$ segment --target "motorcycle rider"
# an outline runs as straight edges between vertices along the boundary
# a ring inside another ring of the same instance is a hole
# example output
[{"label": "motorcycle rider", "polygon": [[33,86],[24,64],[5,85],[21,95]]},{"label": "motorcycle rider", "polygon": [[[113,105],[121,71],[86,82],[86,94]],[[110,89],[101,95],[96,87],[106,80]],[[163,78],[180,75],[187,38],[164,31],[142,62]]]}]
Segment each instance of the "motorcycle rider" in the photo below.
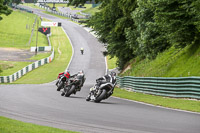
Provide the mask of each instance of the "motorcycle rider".
[{"label": "motorcycle rider", "polygon": [[116,73],[115,72],[111,72],[111,73],[97,79],[96,81],[100,81],[97,83],[99,86],[103,83],[110,82],[113,84],[116,82]]},{"label": "motorcycle rider", "polygon": [[[60,76],[63,75],[66,77],[66,82],[70,77],[70,71],[68,70],[64,71],[66,72],[59,73],[58,78],[62,77]],[[57,86],[58,82],[58,80],[56,83]]]},{"label": "motorcycle rider", "polygon": [[[74,78],[77,79],[79,79],[79,83],[77,84],[76,89],[78,91],[80,91],[82,86],[83,86],[85,80],[85,76],[83,70],[79,71],[75,74],[69,77],[69,81],[72,82],[73,82]],[[62,92],[61,96],[64,96],[66,94],[66,90],[63,91],[65,92]],[[74,94],[76,94],[76,91],[74,91]],[[73,80],[70,79],[71,77],[72,79]]]},{"label": "motorcycle rider", "polygon": [[[110,74],[104,76],[97,79],[96,82],[97,82],[96,87],[99,88],[101,84],[103,84],[109,82],[113,84],[115,84],[116,80],[116,73],[115,72],[111,72]],[[112,89],[111,94],[113,93],[114,87],[113,90]]]},{"label": "motorcycle rider", "polygon": [[85,79],[84,71],[82,70],[80,71],[78,71],[76,75],[75,73],[73,76],[70,77],[76,77],[74,76],[81,77],[82,78],[81,83],[81,88],[83,86]]},{"label": "motorcycle rider", "polygon": [[[95,87],[91,87],[94,89],[98,89],[101,85],[102,84],[110,82],[111,83],[114,85],[116,82],[116,73],[114,72],[112,72],[109,74],[99,78],[96,80],[96,84]],[[93,94],[93,90],[90,90],[90,92],[86,99],[86,101],[90,101],[91,99],[92,94],[93,96],[92,92]],[[114,88],[111,88],[113,89],[109,91],[109,96],[113,94],[113,92]]]},{"label": "motorcycle rider", "polygon": [[82,55],[83,55],[84,51],[84,48],[82,46],[80,50]]}]

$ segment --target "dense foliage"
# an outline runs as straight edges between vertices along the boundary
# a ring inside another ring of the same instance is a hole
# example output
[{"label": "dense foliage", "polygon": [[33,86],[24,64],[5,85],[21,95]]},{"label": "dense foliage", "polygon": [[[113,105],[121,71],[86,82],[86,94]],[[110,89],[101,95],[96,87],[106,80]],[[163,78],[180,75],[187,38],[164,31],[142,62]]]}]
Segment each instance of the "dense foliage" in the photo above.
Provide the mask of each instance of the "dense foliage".
[{"label": "dense foliage", "polygon": [[[164,51],[172,46],[179,47],[184,47],[191,44],[197,45],[199,44],[200,30],[200,0],[134,0],[107,0],[105,1],[101,1],[100,11],[91,17],[88,25],[92,26],[98,36],[100,41],[108,44],[108,53],[112,57],[116,56],[118,59],[118,65],[122,69],[126,62],[135,57],[148,58],[152,59],[156,57],[159,53]],[[73,2],[80,3],[77,1],[85,2],[85,0],[70,0]]]},{"label": "dense foliage", "polygon": [[[7,15],[9,15],[12,11],[9,9],[8,8],[6,5],[7,3],[4,2],[4,0],[0,0],[0,15],[4,14]],[[0,16],[0,20],[2,20],[2,17]]]}]

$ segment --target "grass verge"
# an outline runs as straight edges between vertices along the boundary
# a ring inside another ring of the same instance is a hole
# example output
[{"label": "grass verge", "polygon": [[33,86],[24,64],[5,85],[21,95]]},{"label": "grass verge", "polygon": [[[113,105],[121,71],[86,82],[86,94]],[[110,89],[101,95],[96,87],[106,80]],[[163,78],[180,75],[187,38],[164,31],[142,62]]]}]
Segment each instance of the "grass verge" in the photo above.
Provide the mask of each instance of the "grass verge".
[{"label": "grass verge", "polygon": [[[10,15],[7,16],[3,15],[2,14],[3,20],[0,21],[0,45],[1,43],[0,47],[6,47],[25,48],[30,48],[30,46],[34,46],[36,45],[36,25],[34,34],[30,43],[30,45],[28,43],[31,35],[32,27],[36,17],[36,15],[34,14],[22,11],[16,10],[17,11],[13,11]],[[48,42],[46,36],[43,34],[39,32],[38,33],[38,46],[48,46]],[[38,17],[39,23],[39,25],[41,20]]]},{"label": "grass verge", "polygon": [[51,15],[62,19],[69,19],[69,18],[62,16],[51,13],[52,12],[43,11],[43,13]]},{"label": "grass verge", "polygon": [[198,100],[192,100],[184,99],[172,98],[159,96],[144,94],[142,93],[130,92],[126,90],[118,88],[115,88],[113,95],[114,96],[131,100],[147,103],[152,104],[157,106],[161,106],[176,109],[185,110],[195,112],[200,112],[200,101]]},{"label": "grass verge", "polygon": [[2,71],[0,72],[0,76],[6,76],[11,75],[16,72],[22,69],[26,66],[28,66],[28,65],[33,63],[34,61],[42,59],[50,56],[51,53],[49,52],[45,53],[39,53],[36,55],[35,55],[28,59],[33,60],[33,62],[23,62],[7,61],[0,61],[0,67]]},{"label": "grass verge", "polygon": [[116,63],[117,59],[116,57],[110,58],[109,54],[106,58],[107,59],[108,69],[113,69],[117,67]]},{"label": "grass verge", "polygon": [[37,125],[35,124],[27,123],[15,120],[14,120],[0,116],[0,132],[3,133],[76,133],[78,132],[68,131],[64,130],[50,127]]},{"label": "grass verge", "polygon": [[190,45],[184,48],[178,48],[172,47],[164,52],[159,54],[156,58],[157,59],[152,60],[146,59],[142,60],[138,58],[134,59],[130,62],[131,69],[120,75],[123,76],[128,76],[147,77],[181,77],[196,76],[200,76],[200,68],[199,70],[200,62],[200,45],[196,44],[197,45]]},{"label": "grass verge", "polygon": [[50,82],[56,79],[58,74],[58,73],[63,72],[66,68],[67,67],[72,55],[72,48],[68,39],[61,27],[52,27],[51,32],[52,32],[52,36],[50,38],[51,43],[54,48],[55,52],[55,56],[52,62],[39,67],[32,71],[28,73],[13,83],[33,84],[38,84]]},{"label": "grass verge", "polygon": [[0,66],[2,70],[2,72],[0,72],[0,76],[7,76],[12,74],[20,70],[26,66],[32,63],[33,62],[21,62],[7,61],[0,61]]}]

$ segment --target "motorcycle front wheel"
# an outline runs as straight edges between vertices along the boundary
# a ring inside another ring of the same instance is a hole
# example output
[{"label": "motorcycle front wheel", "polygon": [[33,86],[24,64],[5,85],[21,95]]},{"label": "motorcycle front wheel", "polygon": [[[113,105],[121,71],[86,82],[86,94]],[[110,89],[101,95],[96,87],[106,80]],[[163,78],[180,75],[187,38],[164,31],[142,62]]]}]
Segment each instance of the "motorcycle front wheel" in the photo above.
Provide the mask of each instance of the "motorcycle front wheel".
[{"label": "motorcycle front wheel", "polygon": [[58,86],[57,91],[60,91],[62,89],[64,82],[62,80],[61,82]]},{"label": "motorcycle front wheel", "polygon": [[75,85],[72,85],[68,92],[64,95],[67,97],[69,97],[75,90]]},{"label": "motorcycle front wheel", "polygon": [[97,97],[96,98],[94,101],[94,102],[98,103],[102,100],[103,100],[106,95],[107,91],[104,89],[103,89],[100,95]]}]

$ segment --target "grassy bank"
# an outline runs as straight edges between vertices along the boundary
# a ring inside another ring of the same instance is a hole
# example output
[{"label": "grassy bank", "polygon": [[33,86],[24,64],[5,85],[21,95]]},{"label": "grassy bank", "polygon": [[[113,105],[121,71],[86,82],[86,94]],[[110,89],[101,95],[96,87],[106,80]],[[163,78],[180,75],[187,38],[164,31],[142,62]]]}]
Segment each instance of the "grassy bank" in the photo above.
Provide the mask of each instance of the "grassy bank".
[{"label": "grassy bank", "polygon": [[164,52],[159,54],[156,59],[152,60],[150,60],[146,59],[142,60],[138,58],[132,60],[129,65],[130,69],[121,75],[124,76],[131,75],[129,76],[146,77],[181,77],[196,76],[200,76],[200,68],[199,70],[200,62],[200,45],[190,45],[184,48],[179,48],[172,47]]},{"label": "grassy bank", "polygon": [[78,132],[68,131],[64,130],[50,127],[44,126],[40,126],[35,124],[27,123],[15,120],[9,119],[10,118],[1,117],[0,115],[0,132],[3,133],[76,133]]},{"label": "grassy bank", "polygon": [[[36,15],[34,14],[22,11],[16,10],[17,11],[13,11],[9,16],[1,15],[3,16],[3,20],[0,21],[0,47],[6,47],[25,48],[30,48],[30,46],[34,46],[36,45],[36,25],[35,27],[35,31],[31,41],[30,45],[28,43],[31,36],[31,32],[32,30],[33,24],[36,18]],[[38,46],[46,46],[49,44],[45,35],[39,32],[38,33]],[[38,17],[39,23],[39,25],[41,20]]]},{"label": "grassy bank", "polygon": [[116,57],[112,58],[111,59],[109,55],[105,58],[107,59],[108,69],[113,69],[117,67],[116,63],[117,59]]},{"label": "grassy bank", "polygon": [[113,95],[114,96],[131,100],[147,103],[152,104],[157,106],[161,106],[170,108],[177,109],[185,110],[195,112],[200,112],[200,101],[195,100],[181,99],[175,98],[171,98],[159,96],[150,95],[141,93],[131,92],[127,91],[123,89],[117,88],[115,88]]},{"label": "grassy bank", "polygon": [[50,82],[56,79],[58,74],[58,73],[63,72],[66,68],[67,67],[72,55],[72,49],[69,41],[66,35],[62,29],[63,28],[57,27],[52,27],[51,32],[52,32],[52,36],[50,38],[51,43],[54,48],[55,52],[55,56],[53,61],[51,63],[47,64],[44,65],[28,73],[13,83],[37,84]]}]

